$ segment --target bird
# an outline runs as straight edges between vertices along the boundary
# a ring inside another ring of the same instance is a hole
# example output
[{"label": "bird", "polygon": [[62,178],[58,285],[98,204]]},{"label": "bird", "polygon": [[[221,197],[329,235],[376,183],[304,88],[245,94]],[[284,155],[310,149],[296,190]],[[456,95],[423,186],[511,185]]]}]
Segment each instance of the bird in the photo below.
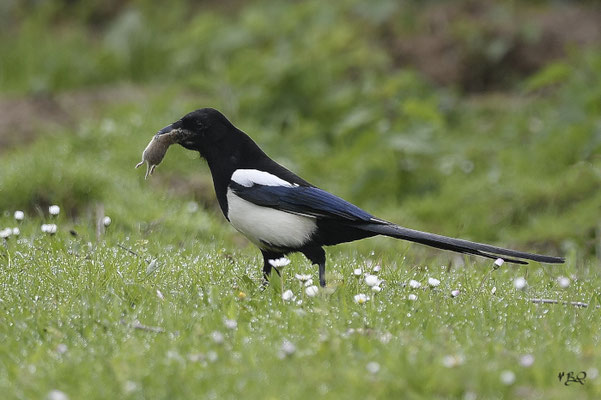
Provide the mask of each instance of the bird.
[{"label": "bird", "polygon": [[198,152],[206,161],[211,174],[217,199],[221,210],[229,223],[259,248],[263,257],[263,282],[267,284],[275,261],[291,253],[300,252],[314,265],[318,266],[320,286],[326,287],[326,255],[324,247],[380,235],[410,241],[440,249],[519,264],[527,264],[527,260],[545,263],[564,263],[564,258],[518,251],[504,248],[407,228],[377,217],[351,203],[308,182],[272,159],[245,133],[236,127],[218,110],[211,108],[202,108],[191,112],[158,131],[144,153],[142,163],[148,158],[150,173],[161,160],[169,145],[176,143],[189,150]]}]

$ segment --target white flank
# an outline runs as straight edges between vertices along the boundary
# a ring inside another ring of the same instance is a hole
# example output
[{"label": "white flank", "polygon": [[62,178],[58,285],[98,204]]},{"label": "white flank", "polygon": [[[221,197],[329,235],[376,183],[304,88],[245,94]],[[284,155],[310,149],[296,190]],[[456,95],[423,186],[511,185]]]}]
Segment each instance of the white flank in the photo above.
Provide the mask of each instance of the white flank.
[{"label": "white flank", "polygon": [[299,247],[306,243],[316,229],[315,218],[293,214],[266,207],[258,206],[241,198],[228,189],[227,195],[228,207],[228,218],[231,224],[251,241],[261,248],[265,248],[267,244],[276,247]]},{"label": "white flank", "polygon": [[231,180],[245,187],[251,187],[256,184],[267,186],[280,186],[291,187],[298,186],[267,172],[254,169],[237,169],[232,175]]}]

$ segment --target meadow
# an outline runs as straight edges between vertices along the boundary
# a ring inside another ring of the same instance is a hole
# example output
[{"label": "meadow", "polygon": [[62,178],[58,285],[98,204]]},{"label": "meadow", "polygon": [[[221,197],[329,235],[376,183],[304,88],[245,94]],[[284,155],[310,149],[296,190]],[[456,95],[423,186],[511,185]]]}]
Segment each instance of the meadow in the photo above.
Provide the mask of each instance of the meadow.
[{"label": "meadow", "polygon": [[[13,4],[0,13],[0,260],[0,389],[5,399],[290,398],[523,399],[595,399],[601,397],[601,275],[601,50],[595,45],[577,47],[531,71],[514,70],[506,61],[512,50],[546,37],[512,25],[522,11],[545,13],[551,6],[541,1],[537,6],[494,4],[476,20],[471,14],[456,17],[451,25],[456,45],[474,66],[472,79],[443,83],[395,55],[391,37],[408,38],[427,30],[419,3],[349,1],[329,2],[176,3],[167,10],[145,0],[111,8],[103,2]],[[215,199],[207,166],[197,155],[173,146],[150,179],[134,168],[153,133],[191,110],[208,106],[218,108],[277,160],[316,185],[403,226],[529,251],[566,256],[565,265],[503,265],[495,270],[492,261],[442,252],[383,237],[328,248],[328,288],[311,291],[303,274],[317,281],[317,269],[299,254],[262,290],[260,253],[224,221]],[[534,304],[532,299],[556,299],[560,304]],[[501,86],[490,86],[489,77],[504,76]],[[456,9],[470,9],[460,0]]]}]

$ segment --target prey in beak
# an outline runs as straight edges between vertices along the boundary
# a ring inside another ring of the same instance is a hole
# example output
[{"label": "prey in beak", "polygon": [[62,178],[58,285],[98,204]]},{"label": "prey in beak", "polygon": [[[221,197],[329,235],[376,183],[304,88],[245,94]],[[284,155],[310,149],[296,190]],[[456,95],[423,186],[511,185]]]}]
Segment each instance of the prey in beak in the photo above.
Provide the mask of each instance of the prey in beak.
[{"label": "prey in beak", "polygon": [[135,166],[137,168],[146,163],[147,167],[145,179],[154,172],[154,169],[160,164],[171,144],[178,143],[182,140],[184,133],[178,124],[179,121],[160,130],[152,139],[143,152],[142,157],[142,161]]}]

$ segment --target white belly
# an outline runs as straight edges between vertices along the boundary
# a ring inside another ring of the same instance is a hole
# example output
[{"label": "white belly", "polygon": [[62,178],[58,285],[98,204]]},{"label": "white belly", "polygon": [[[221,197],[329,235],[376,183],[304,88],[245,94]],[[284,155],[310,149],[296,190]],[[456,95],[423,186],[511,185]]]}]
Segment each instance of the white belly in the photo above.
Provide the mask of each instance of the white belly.
[{"label": "white belly", "polygon": [[258,206],[241,198],[228,189],[227,195],[228,207],[228,218],[231,224],[251,241],[261,248],[276,247],[293,248],[300,247],[308,241],[316,228],[315,218],[293,214],[265,207]]}]

